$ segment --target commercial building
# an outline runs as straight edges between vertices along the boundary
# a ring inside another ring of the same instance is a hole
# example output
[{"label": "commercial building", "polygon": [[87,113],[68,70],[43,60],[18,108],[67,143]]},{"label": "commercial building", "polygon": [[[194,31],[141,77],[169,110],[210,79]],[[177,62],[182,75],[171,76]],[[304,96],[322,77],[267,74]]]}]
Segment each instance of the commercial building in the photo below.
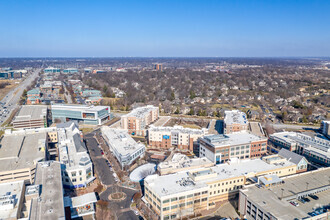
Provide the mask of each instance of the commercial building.
[{"label": "commercial building", "polygon": [[38,220],[47,219],[54,220],[65,219],[64,205],[63,200],[63,191],[61,175],[61,166],[59,162],[54,161],[38,162],[36,169],[35,181],[31,185],[27,185],[23,180],[4,183],[0,183],[0,219],[31,219]]},{"label": "commercial building", "polygon": [[29,208],[30,213],[28,219],[32,219],[39,220],[48,219],[52,220],[65,219],[65,215],[63,195],[64,191],[63,190],[61,174],[61,164],[56,161],[47,161],[38,163],[36,171],[36,176],[34,184],[26,187],[25,198],[25,204],[24,206]]},{"label": "commercial building", "polygon": [[327,137],[329,140],[330,138],[330,121],[322,121],[321,124],[320,129],[323,135]]},{"label": "commercial building", "polygon": [[308,162],[306,158],[305,157],[293,152],[283,148],[279,151],[278,155],[285,158],[290,161],[296,164],[297,166],[297,173],[304,172],[306,172],[308,167]]},{"label": "commercial building", "polygon": [[12,122],[15,129],[40,128],[48,127],[47,126],[47,106],[27,105],[23,105],[16,116],[15,117]]},{"label": "commercial building", "polygon": [[154,69],[158,71],[162,71],[163,69],[163,68],[162,64],[155,64]]},{"label": "commercial building", "polygon": [[110,150],[115,156],[120,164],[122,169],[123,169],[127,166],[131,165],[135,160],[144,155],[145,151],[145,145],[141,143],[137,143],[127,132],[126,130],[120,129],[112,129],[108,127],[102,125],[101,130],[102,134],[108,145]]},{"label": "commercial building", "polygon": [[63,73],[67,74],[78,73],[78,69],[74,68],[66,68],[68,69],[64,69],[63,72]]},{"label": "commercial building", "polygon": [[183,149],[193,151],[193,147],[194,143],[196,143],[198,139],[199,138],[203,136],[207,133],[207,129],[203,128],[204,129],[197,129],[185,128],[181,126],[167,127],[159,127],[151,126],[148,130],[148,142],[149,146],[159,148],[168,149],[174,146],[178,147],[179,149]]},{"label": "commercial building", "polygon": [[104,123],[110,119],[110,107],[108,106],[99,106],[77,105],[73,105],[57,104],[51,106],[52,112],[52,118],[53,122],[56,122],[56,120],[60,120],[62,122],[66,122],[71,120],[79,123],[96,125],[100,125]]},{"label": "commercial building", "polygon": [[146,135],[146,130],[148,125],[157,120],[159,116],[159,108],[151,105],[147,105],[149,106],[141,107],[134,109],[128,114],[121,116],[121,128],[124,129],[128,130],[129,133],[135,135],[142,135],[142,136]]},{"label": "commercial building", "polygon": [[81,96],[85,98],[94,97],[102,97],[102,95],[100,91],[98,90],[84,90],[83,92],[82,90]]},{"label": "commercial building", "polygon": [[248,130],[248,122],[247,117],[245,113],[238,110],[233,110],[229,111],[225,111],[224,122],[223,126],[224,134],[230,134],[241,131]]},{"label": "commercial building", "polygon": [[45,69],[44,68],[44,73],[48,74],[49,73],[60,73],[61,72],[60,68],[49,67]]},{"label": "commercial building", "polygon": [[38,162],[46,160],[47,156],[47,144],[48,138],[46,132],[36,132],[39,130],[28,131],[30,130],[21,130],[23,131],[8,132],[2,137],[0,144],[0,183],[6,182],[10,182],[19,180],[23,180],[27,182],[32,184],[34,182],[36,166]]},{"label": "commercial building", "polygon": [[225,162],[232,158],[237,158],[242,159],[262,157],[262,156],[266,155],[267,149],[267,138],[263,137],[260,137],[245,131],[242,132],[224,135],[208,135],[203,137],[199,139],[200,145],[199,156],[208,158],[208,159],[217,164]]},{"label": "commercial building", "polygon": [[[275,220],[285,219],[286,220],[315,219],[328,219],[330,214],[329,209],[330,187],[329,183],[330,173],[330,168],[323,168],[321,169],[281,178],[274,176],[268,176],[265,182],[270,184],[266,185],[262,183],[255,185],[248,186],[240,190],[239,197],[239,204],[238,211],[248,220],[256,219]],[[296,199],[306,197],[311,194],[316,195],[318,199],[309,198],[310,202],[302,203]],[[295,206],[294,203],[300,204]]]},{"label": "commercial building", "polygon": [[215,208],[217,203],[227,200],[236,196],[241,188],[245,185],[255,182],[257,177],[269,174],[276,174],[280,176],[290,175],[296,173],[296,165],[282,158],[278,158],[277,164],[274,160],[249,159],[241,161],[237,160],[227,164],[222,164],[207,168],[193,169],[172,174],[160,176],[156,174],[147,176],[144,181],[145,189],[145,193],[144,198],[147,203],[159,216],[161,220],[175,219],[181,216],[188,216],[193,214],[197,214],[204,210]]},{"label": "commercial building", "polygon": [[27,105],[35,104],[39,104],[40,102],[41,97],[41,93],[39,88],[34,88],[34,89],[27,91]]},{"label": "commercial building", "polygon": [[307,135],[295,132],[281,132],[270,135],[269,140],[275,145],[295,152],[299,154],[304,156],[308,161],[319,164],[323,166],[330,166],[330,142],[324,138],[316,137],[311,137]]},{"label": "commercial building", "polygon": [[205,157],[201,158],[190,158],[183,154],[177,153],[173,155],[173,156],[170,160],[162,162],[158,164],[157,169],[160,175],[164,175],[183,171],[186,171],[199,168],[211,167],[214,166],[214,163]]},{"label": "commercial building", "polygon": [[84,217],[90,216],[92,217],[87,219],[95,219],[94,215],[95,213],[95,203],[98,201],[94,192],[91,193],[87,193],[83,195],[75,197],[64,197],[64,201],[65,203],[64,205],[67,210],[70,210],[70,219],[74,219],[77,218],[81,219]]},{"label": "commercial building", "polygon": [[73,122],[68,122],[61,124],[57,125],[58,138],[58,142],[59,160],[62,165],[62,170],[63,184],[65,188],[78,188],[85,187],[91,182],[95,179],[93,172],[93,168],[91,160],[86,148],[85,144],[82,139],[82,134],[79,130],[77,124]]}]

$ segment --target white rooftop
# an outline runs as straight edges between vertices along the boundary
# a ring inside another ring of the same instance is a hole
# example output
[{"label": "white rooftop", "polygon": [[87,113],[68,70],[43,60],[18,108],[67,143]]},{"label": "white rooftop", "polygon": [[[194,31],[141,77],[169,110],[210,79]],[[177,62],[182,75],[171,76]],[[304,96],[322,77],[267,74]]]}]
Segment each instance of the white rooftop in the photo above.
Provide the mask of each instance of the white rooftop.
[{"label": "white rooftop", "polygon": [[131,112],[127,114],[122,116],[123,117],[132,117],[143,118],[148,114],[149,114],[150,111],[158,109],[159,108],[152,105],[146,105],[148,106],[140,107],[136,108],[131,111]]},{"label": "white rooftop", "polygon": [[158,168],[161,169],[169,169],[174,168],[172,169],[179,168],[195,168],[199,166],[209,165],[213,164],[211,165],[215,164],[205,157],[201,158],[192,158],[192,159],[185,155],[180,153],[175,153],[177,154],[174,154],[171,160],[162,162],[158,164]]},{"label": "white rooftop", "polygon": [[233,110],[229,111],[225,111],[225,114],[224,123],[228,125],[236,124],[247,125],[248,121],[245,113],[238,110]]},{"label": "white rooftop", "polygon": [[[254,176],[258,173],[263,172],[268,170],[272,170],[290,166],[295,166],[293,162],[286,161],[282,163],[277,163],[271,164],[264,161],[260,159],[256,159],[252,160],[248,159],[246,160],[238,160],[235,162],[217,165],[209,168],[203,168],[187,171],[178,172],[178,173],[161,176],[155,175],[148,176],[145,180],[157,194],[161,196],[165,196],[195,189],[206,187],[208,182],[218,181],[241,176],[247,176],[249,177]],[[201,169],[201,175],[207,171],[209,173],[216,173],[216,176],[212,176],[209,178],[198,181],[194,181],[189,177],[188,173],[191,171],[197,171]],[[189,183],[185,185],[180,185],[180,181],[183,179]]]},{"label": "white rooftop", "polygon": [[195,134],[204,135],[206,133],[207,129],[203,128],[204,129],[199,129],[185,128],[181,126],[167,127],[156,127],[152,125],[151,125],[149,129],[149,131],[153,131],[155,132],[159,131],[170,132],[178,132],[188,134]]},{"label": "white rooftop", "polygon": [[17,219],[19,210],[18,209],[19,204],[20,204],[22,199],[25,199],[21,197],[24,186],[24,180],[20,181],[5,183],[0,184],[0,219]]},{"label": "white rooftop", "polygon": [[268,139],[264,137],[260,137],[248,132],[249,131],[240,131],[242,132],[232,133],[234,134],[210,135],[205,136],[201,139],[203,140],[211,145],[211,146],[216,147],[232,146],[244,144],[247,144],[251,142],[259,141],[263,140],[267,140]]},{"label": "white rooftop", "polygon": [[92,106],[86,105],[82,105],[58,104],[54,104],[50,107],[53,109],[61,110],[84,111],[88,111],[93,112],[102,110],[111,108],[108,106],[98,106],[90,105]]},{"label": "white rooftop", "polygon": [[109,140],[109,144],[120,154],[124,156],[125,155],[130,154],[136,152],[138,149],[146,147],[141,143],[138,143],[128,134],[126,130],[122,129],[113,129],[106,126],[102,126],[101,128],[102,134],[106,136]]}]

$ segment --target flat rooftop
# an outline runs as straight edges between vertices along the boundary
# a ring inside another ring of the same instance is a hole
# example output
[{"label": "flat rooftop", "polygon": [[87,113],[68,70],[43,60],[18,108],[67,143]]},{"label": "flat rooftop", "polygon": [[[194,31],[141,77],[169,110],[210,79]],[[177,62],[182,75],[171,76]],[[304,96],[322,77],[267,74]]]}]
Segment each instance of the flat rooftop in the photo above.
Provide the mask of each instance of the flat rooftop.
[{"label": "flat rooftop", "polygon": [[243,125],[247,125],[248,121],[245,113],[237,110],[234,110],[230,111],[225,111],[224,123],[228,125],[237,124]]},{"label": "flat rooftop", "polygon": [[26,168],[30,167],[34,164],[41,160],[45,160],[46,150],[46,144],[47,134],[46,132],[34,133],[28,134],[24,132],[15,132],[11,134],[5,134],[2,139],[0,143],[1,144],[0,151],[0,172],[4,172],[14,170]]},{"label": "flat rooftop", "polygon": [[17,219],[18,213],[21,210],[18,210],[18,206],[21,202],[22,198],[22,192],[24,189],[24,181],[22,180],[23,181],[18,181],[0,184],[0,219]]},{"label": "flat rooftop", "polygon": [[61,164],[56,161],[48,161],[44,162],[38,163],[36,172],[36,176],[34,185],[41,185],[41,190],[40,199],[36,198],[33,199],[31,207],[30,219],[47,219],[52,220],[65,219],[63,192],[62,180],[61,171]]},{"label": "flat rooftop", "polygon": [[[306,191],[307,184],[308,182],[308,190],[311,190],[323,187],[329,186],[330,168],[326,168],[310,172],[303,173],[291,176],[281,178],[285,183],[274,187],[263,188],[259,188],[255,185],[249,186],[242,190],[243,193],[248,196],[248,199],[252,201],[265,210],[266,210],[279,219],[293,219],[297,218],[300,219],[309,216],[308,212],[313,212],[313,209],[323,205],[329,205],[330,191],[329,189],[322,192],[316,194],[319,198],[319,200],[315,200],[310,197],[310,202],[303,204],[299,201],[299,206],[293,206],[288,202],[292,200],[287,200],[286,197],[290,197],[295,196]],[[283,190],[283,198],[281,201],[282,195]]]},{"label": "flat rooftop", "polygon": [[110,109],[110,107],[108,106],[96,106],[90,105],[92,106],[86,105],[79,105],[61,104],[55,104],[51,106],[52,110],[57,110],[80,111],[87,111],[94,112],[106,109]]},{"label": "flat rooftop", "polygon": [[190,134],[203,135],[206,133],[206,129],[199,129],[185,128],[181,126],[167,127],[156,127],[152,125],[151,125],[149,129],[148,129],[149,131],[160,132],[177,132],[186,134]]},{"label": "flat rooftop", "polygon": [[150,111],[158,109],[159,108],[151,105],[146,105],[148,106],[140,107],[136,108],[131,111],[131,112],[127,114],[122,116],[123,117],[130,117],[143,118],[148,114],[149,114]]},{"label": "flat rooftop", "polygon": [[241,132],[230,134],[209,135],[203,137],[202,140],[203,140],[208,143],[212,146],[216,148],[217,147],[232,146],[244,144],[249,144],[247,143],[258,141],[267,140],[267,138],[265,137],[260,137],[251,133],[247,131],[241,131]]},{"label": "flat rooftop", "polygon": [[196,168],[199,166],[204,166],[208,165],[212,166],[215,164],[205,157],[201,158],[193,158],[191,159],[187,156],[183,154],[177,153],[178,154],[174,154],[171,160],[159,163],[158,166],[158,168],[163,169],[167,169],[186,168]]},{"label": "flat rooftop", "polygon": [[[177,194],[181,192],[188,191],[199,188],[208,187],[207,183],[220,180],[225,180],[231,178],[243,176],[254,176],[258,173],[277,169],[291,166],[295,166],[295,164],[291,162],[287,161],[283,163],[270,164],[260,159],[256,159],[252,160],[248,159],[235,162],[217,165],[212,167],[208,168],[193,169],[189,171],[184,171],[173,174],[166,175],[162,176],[158,176],[157,174],[146,177],[145,181],[149,183],[149,184],[156,193],[161,196],[167,196],[173,194]],[[191,171],[197,171],[202,170],[202,174],[206,169],[207,172],[216,173],[216,176],[213,175],[208,178],[202,180],[194,181],[189,177],[188,173]],[[182,178],[189,181],[192,181],[192,184],[185,185],[180,185],[180,181]]]},{"label": "flat rooftop", "polygon": [[14,117],[13,123],[22,121],[31,120],[42,120],[46,117],[47,113],[47,106],[37,105],[23,105],[15,118]]},{"label": "flat rooftop", "polygon": [[131,154],[137,151],[137,150],[145,147],[142,143],[138,143],[128,134],[126,130],[122,129],[114,129],[104,126],[101,127],[102,134],[106,136],[109,141],[109,144],[120,154],[124,156],[124,155]]}]

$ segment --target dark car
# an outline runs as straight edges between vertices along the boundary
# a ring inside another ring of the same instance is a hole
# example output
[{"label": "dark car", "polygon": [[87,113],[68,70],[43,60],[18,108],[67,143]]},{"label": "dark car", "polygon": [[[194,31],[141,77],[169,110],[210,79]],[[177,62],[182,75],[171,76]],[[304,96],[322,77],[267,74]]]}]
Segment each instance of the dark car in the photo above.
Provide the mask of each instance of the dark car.
[{"label": "dark car", "polygon": [[318,196],[314,195],[310,195],[308,196],[315,200],[318,200],[320,198]]},{"label": "dark car", "polygon": [[306,197],[302,198],[307,202],[310,202],[310,199]]}]

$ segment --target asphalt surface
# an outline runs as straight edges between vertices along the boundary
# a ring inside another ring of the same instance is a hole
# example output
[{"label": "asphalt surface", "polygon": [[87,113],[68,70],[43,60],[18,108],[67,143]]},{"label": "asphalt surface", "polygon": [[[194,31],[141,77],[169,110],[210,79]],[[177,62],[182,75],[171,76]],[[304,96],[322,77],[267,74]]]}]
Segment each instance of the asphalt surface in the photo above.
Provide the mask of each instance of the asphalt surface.
[{"label": "asphalt surface", "polygon": [[[106,160],[101,153],[101,149],[98,146],[97,140],[93,137],[94,133],[90,133],[85,136],[86,142],[87,147],[90,153],[94,166],[94,170],[97,174],[101,182],[105,185],[107,185],[107,189],[100,194],[100,199],[103,200],[109,201],[110,206],[112,211],[114,209],[119,220],[137,220],[138,218],[132,210],[130,210],[131,200],[136,192],[137,191],[122,187],[116,185],[116,182],[113,176],[113,172],[110,169],[106,162]],[[126,193],[126,199],[121,201],[117,201],[109,200],[110,194],[118,191]]]},{"label": "asphalt surface", "polygon": [[[7,94],[1,101],[1,102],[6,104],[2,105],[8,110],[8,113],[4,114],[0,117],[0,125],[7,120],[10,116],[13,110],[17,107],[18,107],[18,103],[22,94],[23,94],[24,89],[26,89],[33,81],[38,75],[40,73],[41,69],[37,69],[31,74],[14,89],[7,93]],[[1,112],[3,109],[3,108],[1,105],[0,108]]]}]

